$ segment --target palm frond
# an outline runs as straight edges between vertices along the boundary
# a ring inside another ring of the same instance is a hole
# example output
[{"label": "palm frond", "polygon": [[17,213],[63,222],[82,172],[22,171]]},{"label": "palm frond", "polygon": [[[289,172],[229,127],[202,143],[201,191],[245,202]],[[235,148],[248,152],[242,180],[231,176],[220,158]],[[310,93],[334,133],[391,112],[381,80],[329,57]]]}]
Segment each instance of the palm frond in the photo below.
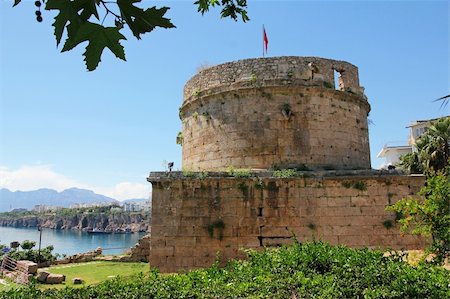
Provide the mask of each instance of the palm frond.
[{"label": "palm frond", "polygon": [[444,96],[435,100],[434,101],[434,102],[441,101],[442,101],[440,108],[441,109],[446,107],[450,100],[450,94],[445,96]]}]

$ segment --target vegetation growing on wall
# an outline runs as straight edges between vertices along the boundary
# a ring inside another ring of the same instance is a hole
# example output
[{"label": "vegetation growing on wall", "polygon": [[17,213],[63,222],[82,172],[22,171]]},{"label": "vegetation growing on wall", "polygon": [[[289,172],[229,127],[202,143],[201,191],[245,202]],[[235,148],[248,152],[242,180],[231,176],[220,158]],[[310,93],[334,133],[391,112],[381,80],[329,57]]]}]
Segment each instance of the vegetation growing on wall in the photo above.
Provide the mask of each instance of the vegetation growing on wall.
[{"label": "vegetation growing on wall", "polygon": [[344,181],[343,183],[342,181],[342,186],[344,186],[346,188],[353,188],[358,190],[363,191],[367,190],[367,186],[365,182],[361,181]]},{"label": "vegetation growing on wall", "polygon": [[230,166],[228,168],[227,166],[226,172],[229,173],[227,174],[236,178],[247,178],[251,176],[251,174],[252,174],[250,169],[235,169],[234,167]]},{"label": "vegetation growing on wall", "polygon": [[298,172],[294,169],[284,169],[280,170],[275,170],[273,174],[274,177],[279,178],[289,178],[296,177],[298,176]]},{"label": "vegetation growing on wall", "polygon": [[[207,226],[208,235],[212,238],[215,237],[220,240],[224,239],[223,238],[223,229],[225,228],[225,224],[222,219],[218,219]],[[215,231],[219,232],[218,233],[217,236],[214,236]]]}]

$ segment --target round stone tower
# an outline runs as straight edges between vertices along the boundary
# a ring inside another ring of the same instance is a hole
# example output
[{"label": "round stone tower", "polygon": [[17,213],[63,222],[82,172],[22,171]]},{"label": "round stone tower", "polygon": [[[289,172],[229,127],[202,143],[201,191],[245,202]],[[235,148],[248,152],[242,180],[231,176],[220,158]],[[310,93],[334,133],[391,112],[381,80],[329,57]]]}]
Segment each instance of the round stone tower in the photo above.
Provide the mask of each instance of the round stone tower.
[{"label": "round stone tower", "polygon": [[201,71],[187,82],[184,89],[184,99],[180,112],[183,129],[179,140],[182,144],[182,158],[183,168],[194,171],[209,170],[224,170],[228,167],[254,169],[289,168],[297,168],[305,170],[360,169],[370,169],[367,116],[370,110],[370,106],[359,82],[357,67],[347,62],[313,57],[276,57],[272,58],[247,59],[218,65]]}]

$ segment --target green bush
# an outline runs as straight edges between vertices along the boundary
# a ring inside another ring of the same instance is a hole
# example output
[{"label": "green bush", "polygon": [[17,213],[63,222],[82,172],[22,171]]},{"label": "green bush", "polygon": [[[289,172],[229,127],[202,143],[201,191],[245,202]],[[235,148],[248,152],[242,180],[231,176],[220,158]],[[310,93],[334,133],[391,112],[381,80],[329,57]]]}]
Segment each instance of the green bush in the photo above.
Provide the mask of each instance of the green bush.
[{"label": "green bush", "polygon": [[273,174],[274,177],[279,178],[289,178],[298,176],[298,174],[296,170],[294,169],[284,169],[280,170],[275,170]]},{"label": "green bush", "polygon": [[38,250],[34,249],[25,250],[21,251],[13,251],[9,253],[10,257],[16,260],[29,260],[38,263],[39,261],[43,263],[46,262],[52,262],[56,260],[58,258],[59,254],[53,254],[52,252],[54,248],[52,245],[46,247],[41,249],[40,252]]},{"label": "green bush", "polygon": [[398,220],[401,226],[401,231],[432,238],[431,246],[427,250],[435,254],[434,261],[438,263],[443,263],[446,258],[450,257],[450,176],[440,173],[429,176],[426,181],[426,185],[421,189],[418,195],[422,197],[421,199],[409,197],[405,198],[386,208],[386,210],[395,212],[400,216]]},{"label": "green bush", "polygon": [[381,251],[365,249],[352,249],[341,246],[332,246],[319,242],[301,244],[296,242],[290,246],[261,251],[247,250],[248,259],[244,261],[231,261],[223,268],[219,268],[217,262],[211,268],[195,270],[184,274],[161,275],[155,270],[148,275],[139,275],[127,280],[120,278],[106,281],[95,286],[88,286],[77,289],[69,288],[40,291],[34,286],[0,293],[0,298],[44,298],[48,299],[59,298],[73,299],[78,298],[238,298],[412,298],[450,298],[450,290],[448,286],[450,279],[450,271],[431,265],[421,265],[413,267],[406,263],[397,255],[385,257]]}]

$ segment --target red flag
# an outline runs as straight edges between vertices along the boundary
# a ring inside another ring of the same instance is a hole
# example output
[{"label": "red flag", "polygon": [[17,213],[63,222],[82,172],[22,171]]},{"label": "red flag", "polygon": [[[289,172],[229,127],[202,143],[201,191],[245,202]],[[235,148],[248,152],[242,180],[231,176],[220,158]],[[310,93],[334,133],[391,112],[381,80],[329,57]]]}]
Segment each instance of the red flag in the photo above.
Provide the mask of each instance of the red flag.
[{"label": "red flag", "polygon": [[267,55],[268,45],[268,39],[265,28],[264,29],[264,24],[263,27],[263,57],[264,55],[264,50]]}]

